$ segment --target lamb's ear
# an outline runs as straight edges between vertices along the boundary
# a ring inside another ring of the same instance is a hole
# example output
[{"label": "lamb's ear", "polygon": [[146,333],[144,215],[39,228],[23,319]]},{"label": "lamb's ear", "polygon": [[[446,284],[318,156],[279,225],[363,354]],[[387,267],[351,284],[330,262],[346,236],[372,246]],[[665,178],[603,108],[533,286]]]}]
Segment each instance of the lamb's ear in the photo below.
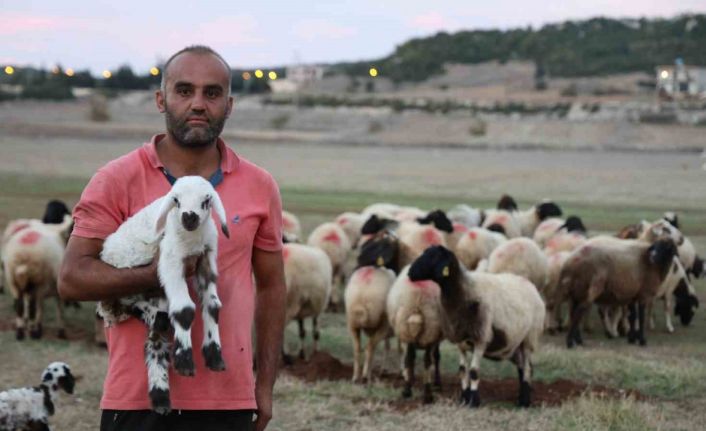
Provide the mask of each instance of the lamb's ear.
[{"label": "lamb's ear", "polygon": [[172,194],[173,193],[169,193],[165,195],[161,204],[156,222],[155,229],[157,234],[160,235],[164,230],[166,222],[166,218],[169,212],[175,207],[176,203]]},{"label": "lamb's ear", "polygon": [[222,202],[217,192],[214,191],[212,199],[213,207],[219,220],[221,224],[221,229],[224,235],[228,238],[230,238],[227,219],[224,207]]}]

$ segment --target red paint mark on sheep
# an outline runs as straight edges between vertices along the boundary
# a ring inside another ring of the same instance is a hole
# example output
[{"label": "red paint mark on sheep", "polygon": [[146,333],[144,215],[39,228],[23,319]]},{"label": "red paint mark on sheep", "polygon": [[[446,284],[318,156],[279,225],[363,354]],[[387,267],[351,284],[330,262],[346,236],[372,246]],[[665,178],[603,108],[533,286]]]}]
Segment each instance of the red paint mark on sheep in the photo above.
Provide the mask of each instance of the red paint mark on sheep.
[{"label": "red paint mark on sheep", "polygon": [[468,230],[468,229],[465,225],[458,223],[453,223],[453,228],[454,232],[467,232]]},{"label": "red paint mark on sheep", "polygon": [[340,237],[339,236],[336,232],[330,232],[325,236],[324,235],[323,240],[328,242],[332,242],[336,244],[340,245],[341,241]]},{"label": "red paint mark on sheep", "polygon": [[360,268],[356,273],[356,279],[357,279],[361,282],[366,283],[370,283],[372,280],[375,269],[375,268],[371,266],[367,266],[367,267]]},{"label": "red paint mark on sheep", "polygon": [[349,223],[349,220],[346,218],[339,218],[337,221],[338,224],[342,226],[343,226]]},{"label": "red paint mark on sheep", "polygon": [[468,235],[473,240],[477,239],[478,233],[475,231],[470,231]]},{"label": "red paint mark on sheep", "polygon": [[286,261],[289,257],[291,253],[291,252],[290,248],[286,245],[284,245],[282,250],[283,260],[285,260]]},{"label": "red paint mark on sheep", "polygon": [[295,225],[294,221],[287,217],[284,217],[282,221],[283,221],[283,223],[284,227],[289,228],[294,228],[295,226]]},{"label": "red paint mark on sheep", "polygon": [[20,243],[23,244],[28,245],[36,243],[39,239],[40,238],[40,234],[38,232],[34,231],[30,231],[23,234],[23,235],[20,239]]},{"label": "red paint mark on sheep", "polygon": [[425,229],[423,236],[425,242],[430,245],[439,245],[442,243],[442,239],[440,234],[435,229],[430,227],[430,228]]},{"label": "red paint mark on sheep", "polygon": [[497,223],[502,224],[506,223],[508,221],[508,217],[505,215],[499,215],[501,216],[497,216],[495,220]]},{"label": "red paint mark on sheep", "polygon": [[14,235],[16,233],[29,227],[30,227],[30,224],[28,223],[22,222],[24,223],[19,223],[14,226],[10,232],[10,236]]}]

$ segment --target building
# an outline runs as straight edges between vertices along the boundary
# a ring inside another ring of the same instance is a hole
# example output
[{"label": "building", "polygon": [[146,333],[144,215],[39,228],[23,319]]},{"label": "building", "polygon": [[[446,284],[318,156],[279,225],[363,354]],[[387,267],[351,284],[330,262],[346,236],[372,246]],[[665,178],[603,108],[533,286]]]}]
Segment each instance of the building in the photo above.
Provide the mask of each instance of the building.
[{"label": "building", "polygon": [[700,98],[706,98],[706,67],[688,66],[677,60],[676,65],[664,65],[656,67],[656,89],[660,97],[671,99]]}]

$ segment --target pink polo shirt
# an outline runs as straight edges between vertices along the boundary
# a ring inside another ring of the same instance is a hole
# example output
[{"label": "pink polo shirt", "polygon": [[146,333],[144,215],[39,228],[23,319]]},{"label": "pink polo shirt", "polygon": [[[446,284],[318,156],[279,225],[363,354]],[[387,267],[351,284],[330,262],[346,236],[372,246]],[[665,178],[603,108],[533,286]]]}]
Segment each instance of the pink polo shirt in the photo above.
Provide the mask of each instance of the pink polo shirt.
[{"label": "pink polo shirt", "polygon": [[[229,223],[230,239],[219,233],[218,256],[218,293],[223,305],[219,319],[220,334],[226,372],[212,372],[205,367],[200,348],[203,337],[203,320],[197,311],[192,331],[196,372],[194,377],[183,377],[170,370],[171,403],[173,409],[197,410],[255,409],[251,332],[254,313],[254,292],[251,261],[253,247],[268,251],[281,251],[281,203],[278,187],[271,175],[261,168],[238,156],[219,139],[218,146],[221,152],[223,181],[215,187],[223,202]],[[75,227],[72,234],[79,237],[104,239],[113,232],[128,218],[151,202],[167,193],[171,188],[156,153],[155,144],[164,135],[158,135],[138,149],[105,165],[91,179],[74,210]],[[133,317],[106,330],[109,358],[101,403],[101,409],[129,410],[150,409],[143,349],[147,331],[143,323]],[[191,298],[198,304],[197,296],[191,291]]]}]

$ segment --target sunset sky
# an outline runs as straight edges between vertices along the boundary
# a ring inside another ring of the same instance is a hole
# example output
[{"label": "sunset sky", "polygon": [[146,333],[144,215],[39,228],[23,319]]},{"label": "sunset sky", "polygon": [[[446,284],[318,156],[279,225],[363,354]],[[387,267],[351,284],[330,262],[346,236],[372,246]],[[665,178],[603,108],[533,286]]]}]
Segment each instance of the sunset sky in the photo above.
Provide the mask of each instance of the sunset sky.
[{"label": "sunset sky", "polygon": [[463,29],[510,28],[598,16],[619,17],[668,17],[687,12],[706,12],[706,0],[636,0],[550,1],[526,0],[460,1],[444,0],[426,1],[400,0],[264,1],[232,2],[194,1],[182,6],[178,1],[93,0],[89,1],[0,1],[0,64],[28,65],[50,67],[57,63],[76,69],[90,68],[94,73],[128,63],[140,74],[185,45],[197,43],[208,44],[223,54],[233,67],[275,66],[301,62],[309,63],[376,58],[391,53],[397,45],[413,37],[426,36],[442,30],[451,32]]}]

